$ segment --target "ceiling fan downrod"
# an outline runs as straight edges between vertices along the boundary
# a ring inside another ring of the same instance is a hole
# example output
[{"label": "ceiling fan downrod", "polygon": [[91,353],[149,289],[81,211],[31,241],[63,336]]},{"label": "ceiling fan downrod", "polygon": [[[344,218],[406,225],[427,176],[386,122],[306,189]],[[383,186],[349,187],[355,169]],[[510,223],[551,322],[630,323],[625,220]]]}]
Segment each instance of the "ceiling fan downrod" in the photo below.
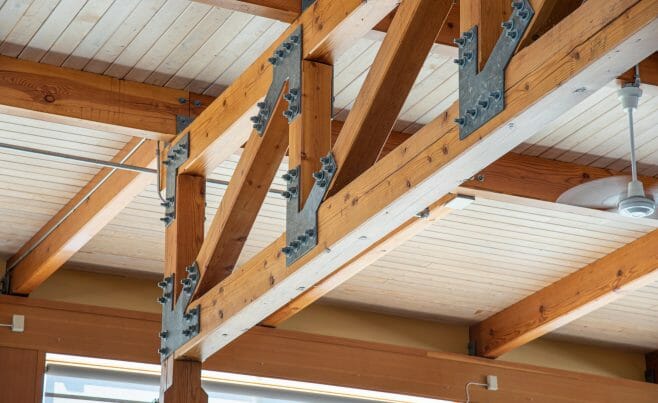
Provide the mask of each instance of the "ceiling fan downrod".
[{"label": "ceiling fan downrod", "polygon": [[637,109],[642,92],[640,85],[639,70],[636,65],[635,82],[623,86],[618,92],[618,97],[621,102],[623,110],[627,111],[629,126],[631,160],[632,180],[628,184],[626,197],[619,202],[618,209],[620,214],[630,217],[646,217],[655,213],[655,201],[647,197],[644,191],[643,183],[638,180],[636,155],[635,150],[635,142],[633,120],[633,110]]}]

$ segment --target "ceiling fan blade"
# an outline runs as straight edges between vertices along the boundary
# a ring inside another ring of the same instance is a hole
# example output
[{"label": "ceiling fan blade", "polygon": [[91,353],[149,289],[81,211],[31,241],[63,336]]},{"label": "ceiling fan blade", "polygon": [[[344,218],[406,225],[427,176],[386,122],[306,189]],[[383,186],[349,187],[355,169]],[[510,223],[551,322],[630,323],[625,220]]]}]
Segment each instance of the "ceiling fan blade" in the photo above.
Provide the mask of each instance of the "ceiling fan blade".
[{"label": "ceiling fan blade", "polygon": [[566,191],[557,199],[557,203],[566,204],[596,209],[616,209],[619,202],[627,193],[627,186],[631,179],[629,176],[612,176],[591,181],[574,187]]}]

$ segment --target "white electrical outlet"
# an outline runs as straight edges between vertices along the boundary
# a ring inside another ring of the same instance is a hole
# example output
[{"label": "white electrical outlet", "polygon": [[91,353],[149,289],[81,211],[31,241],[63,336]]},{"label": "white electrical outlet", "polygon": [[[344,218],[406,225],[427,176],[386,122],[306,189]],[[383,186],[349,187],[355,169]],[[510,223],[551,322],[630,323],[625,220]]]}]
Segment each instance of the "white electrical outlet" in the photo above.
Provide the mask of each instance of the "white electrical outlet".
[{"label": "white electrical outlet", "polygon": [[487,389],[491,391],[497,391],[498,389],[498,381],[497,376],[493,375],[487,375],[486,380],[487,378]]},{"label": "white electrical outlet", "polygon": [[12,318],[12,322],[11,329],[13,332],[17,332],[21,333],[24,332],[25,326],[25,319],[24,315],[13,315]]}]

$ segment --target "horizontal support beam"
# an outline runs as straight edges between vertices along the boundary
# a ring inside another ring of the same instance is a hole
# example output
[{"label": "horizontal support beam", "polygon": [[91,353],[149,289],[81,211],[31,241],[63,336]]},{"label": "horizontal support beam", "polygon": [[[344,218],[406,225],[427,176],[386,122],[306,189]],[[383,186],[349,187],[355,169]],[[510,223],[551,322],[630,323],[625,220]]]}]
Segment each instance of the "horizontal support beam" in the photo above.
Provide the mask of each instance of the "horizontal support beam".
[{"label": "horizontal support beam", "polygon": [[630,292],[658,280],[658,229],[544,288],[475,325],[470,328],[470,337],[479,356],[494,358],[499,356],[565,325],[595,310],[620,298]]},{"label": "horizontal support beam", "polygon": [[580,102],[588,95],[598,90],[624,71],[653,52],[658,42],[658,0],[618,0],[603,7],[596,1],[587,2],[535,42],[514,56],[506,70],[506,108],[497,116],[464,140],[460,141],[453,121],[459,108],[455,104],[334,196],[324,201],[318,213],[318,246],[287,268],[281,251],[285,236],[279,238],[243,265],[228,278],[190,305],[201,305],[201,333],[177,351],[176,356],[206,359],[274,312],[397,228],[414,215],[445,195],[469,178],[531,136],[540,128]]},{"label": "horizontal support beam", "polygon": [[15,115],[79,127],[153,139],[170,140],[176,133],[176,116],[196,117],[214,98],[185,91],[122,80],[102,75],[0,56],[0,91],[3,95],[0,99],[0,113]]},{"label": "horizontal support beam", "polygon": [[[464,384],[473,381],[482,382],[486,375],[498,375],[500,389],[495,392],[473,389],[473,398],[478,401],[514,403],[530,400],[537,403],[625,401],[652,403],[658,392],[658,385],[478,358],[367,342],[257,327],[204,363],[204,369],[242,374],[332,385],[454,401],[464,401]],[[15,297],[0,296],[0,322],[10,321],[13,313],[27,316],[25,333],[0,332],[0,346],[31,349],[54,353],[158,364],[158,332],[160,328],[160,315]]]}]

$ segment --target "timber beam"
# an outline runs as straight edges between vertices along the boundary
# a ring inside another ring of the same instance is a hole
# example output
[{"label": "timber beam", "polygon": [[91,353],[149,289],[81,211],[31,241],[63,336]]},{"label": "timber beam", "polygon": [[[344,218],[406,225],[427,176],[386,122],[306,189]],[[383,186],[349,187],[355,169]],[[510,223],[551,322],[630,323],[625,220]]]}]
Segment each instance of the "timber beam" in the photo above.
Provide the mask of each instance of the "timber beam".
[{"label": "timber beam", "polygon": [[412,216],[445,195],[460,184],[531,136],[543,125],[554,119],[655,51],[658,40],[658,0],[618,1],[602,7],[599,1],[588,1],[532,44],[515,55],[506,69],[506,108],[465,140],[460,141],[453,119],[457,116],[458,105],[454,105],[438,118],[426,126],[321,205],[318,215],[320,244],[292,265],[287,267],[281,252],[285,237],[281,237],[238,269],[228,278],[192,303],[190,307],[201,306],[201,333],[178,350],[176,356],[206,359],[291,300],[400,226]]},{"label": "timber beam", "polygon": [[[56,271],[106,225],[141,192],[155,179],[152,174],[140,172],[120,171],[109,168],[103,168],[59,211],[29,240],[8,260],[7,265],[11,294],[29,294]],[[155,141],[133,138],[118,153],[113,162],[129,164],[142,167],[156,168]]]},{"label": "timber beam", "polygon": [[177,117],[194,118],[212,101],[212,97],[192,93],[185,91],[122,80],[108,76],[0,56],[0,89],[3,95],[0,99],[0,113],[26,117],[57,123],[131,136],[170,141],[177,132]]},{"label": "timber beam", "polygon": [[[262,325],[276,327],[306,307],[319,299],[372,263],[437,221],[449,215],[454,210],[446,204],[457,194],[472,196],[476,197],[486,192],[551,202],[555,202],[561,194],[575,186],[594,180],[622,174],[621,173],[605,169],[546,159],[539,157],[508,153],[453,190],[452,194],[429,206],[426,214],[413,217],[401,226],[293,300],[263,321]],[[649,177],[639,177],[648,189],[658,184],[658,179]]]},{"label": "timber beam", "polygon": [[[203,368],[208,370],[332,385],[453,401],[465,401],[464,386],[469,381],[482,382],[487,375],[497,375],[500,387],[499,391],[473,390],[473,399],[495,403],[526,402],[550,403],[585,402],[654,402],[658,391],[658,385],[641,382],[465,356],[340,338],[256,327],[204,363]],[[25,315],[27,326],[24,333],[0,332],[0,346],[36,350],[53,353],[158,364],[157,339],[154,335],[160,330],[160,315],[90,306],[5,296],[0,296],[0,322],[7,322],[13,314]]]},{"label": "timber beam", "polygon": [[653,282],[658,279],[658,229],[623,247],[542,289],[475,325],[470,328],[470,339],[478,355],[490,358],[495,358],[554,330],[622,297],[626,294]]}]

